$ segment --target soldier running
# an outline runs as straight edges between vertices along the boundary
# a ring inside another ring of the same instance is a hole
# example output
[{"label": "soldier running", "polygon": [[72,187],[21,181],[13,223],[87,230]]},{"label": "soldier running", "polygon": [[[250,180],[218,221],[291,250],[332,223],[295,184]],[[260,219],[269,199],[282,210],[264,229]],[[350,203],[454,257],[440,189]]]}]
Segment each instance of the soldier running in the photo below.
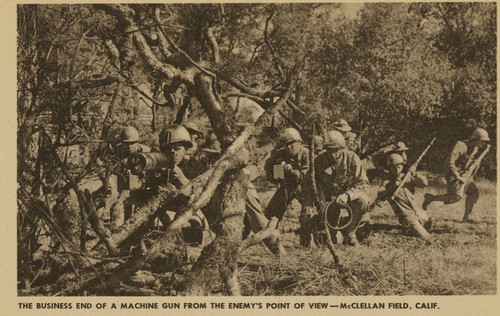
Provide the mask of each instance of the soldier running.
[{"label": "soldier running", "polygon": [[398,153],[391,153],[387,160],[387,164],[389,171],[389,179],[383,182],[381,189],[378,193],[377,201],[389,200],[388,201],[397,217],[399,222],[404,228],[406,233],[412,235],[416,234],[425,240],[430,241],[431,237],[427,230],[431,227],[432,223],[427,214],[417,206],[414,195],[415,187],[424,187],[428,183],[426,177],[416,174],[416,171],[411,166],[409,171],[411,174],[405,184],[397,191],[391,200],[391,196],[395,191],[405,174],[403,171],[405,163],[404,159]]},{"label": "soldier running", "polygon": [[468,139],[469,140],[457,141],[454,146],[446,161],[445,168],[447,184],[447,194],[440,195],[426,194],[424,198],[423,208],[426,210],[430,203],[437,201],[441,201],[445,204],[451,204],[459,202],[463,198],[464,194],[466,195],[465,204],[465,210],[463,218],[463,222],[470,222],[470,216],[474,205],[477,201],[479,197],[479,191],[474,181],[474,176],[479,167],[472,171],[471,176],[467,178],[463,176],[475,159],[479,157],[484,150],[485,146],[490,140],[487,131],[481,128],[476,128]]}]

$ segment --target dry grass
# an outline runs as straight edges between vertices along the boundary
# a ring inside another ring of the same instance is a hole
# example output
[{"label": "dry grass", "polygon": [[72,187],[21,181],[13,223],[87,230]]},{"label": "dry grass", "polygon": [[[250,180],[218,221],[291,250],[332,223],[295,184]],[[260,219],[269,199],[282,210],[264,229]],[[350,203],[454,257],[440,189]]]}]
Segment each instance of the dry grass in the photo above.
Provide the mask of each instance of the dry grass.
[{"label": "dry grass", "polygon": [[[313,250],[299,248],[299,237],[293,233],[293,229],[298,227],[299,203],[293,203],[281,225],[283,232],[283,243],[288,253],[281,258],[274,257],[262,246],[255,246],[243,252],[240,258],[240,278],[244,295],[441,295],[496,294],[496,183],[480,180],[478,184],[481,196],[472,214],[473,223],[461,223],[464,210],[463,201],[453,205],[432,204],[428,212],[435,224],[430,231],[436,242],[432,245],[428,245],[423,241],[414,237],[403,236],[397,228],[378,231],[372,234],[357,247],[336,246],[344,268],[340,269],[333,266],[332,259],[326,247]],[[372,217],[375,223],[394,225],[398,225],[397,220],[387,203],[373,210]],[[417,201],[422,202],[424,192],[443,193],[444,187],[428,187],[416,193]],[[267,192],[261,195],[265,204],[273,192]],[[375,184],[369,194],[372,198],[378,188]]]}]

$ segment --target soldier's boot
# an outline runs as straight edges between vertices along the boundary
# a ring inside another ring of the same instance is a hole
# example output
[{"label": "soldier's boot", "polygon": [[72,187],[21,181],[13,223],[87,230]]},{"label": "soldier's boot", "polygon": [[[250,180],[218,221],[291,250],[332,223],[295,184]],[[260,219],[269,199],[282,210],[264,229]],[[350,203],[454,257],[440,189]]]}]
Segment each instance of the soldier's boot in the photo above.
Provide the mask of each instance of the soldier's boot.
[{"label": "soldier's boot", "polygon": [[468,199],[466,199],[465,204],[465,211],[464,216],[462,221],[465,222],[473,222],[470,218],[470,213],[471,215],[472,211],[474,204],[475,203]]},{"label": "soldier's boot", "polygon": [[347,244],[351,246],[355,246],[359,245],[359,242],[357,238],[356,233],[357,232],[353,231],[347,234],[347,241],[346,239]]},{"label": "soldier's boot", "polygon": [[313,235],[312,233],[315,227],[316,219],[314,215],[315,209],[310,208],[303,209],[299,219],[300,223],[300,231],[299,229],[300,237],[300,246],[307,248],[316,248],[316,245],[314,241]]},{"label": "soldier's boot", "polygon": [[274,230],[270,236],[263,240],[263,242],[272,253],[280,256],[285,254],[286,252],[282,245],[281,244],[280,239],[280,235],[278,230]]},{"label": "soldier's boot", "polygon": [[424,201],[422,206],[424,210],[428,210],[426,209],[428,208],[429,204],[433,202],[434,195],[427,193],[424,196]]},{"label": "soldier's boot", "polygon": [[410,224],[411,230],[415,232],[419,237],[427,241],[427,242],[431,242],[431,236],[422,225],[418,222],[414,223],[412,223]]},{"label": "soldier's boot", "polygon": [[431,229],[432,227],[432,223],[433,225],[432,219],[429,218],[428,221],[426,221],[423,225],[423,226],[427,231]]}]

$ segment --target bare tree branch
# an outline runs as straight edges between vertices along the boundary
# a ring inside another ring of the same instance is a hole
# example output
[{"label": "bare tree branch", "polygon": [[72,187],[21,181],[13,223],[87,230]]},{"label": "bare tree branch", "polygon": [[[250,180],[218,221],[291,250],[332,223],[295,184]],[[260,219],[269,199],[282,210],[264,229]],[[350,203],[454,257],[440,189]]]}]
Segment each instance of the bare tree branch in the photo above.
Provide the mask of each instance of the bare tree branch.
[{"label": "bare tree branch", "polygon": [[281,79],[284,80],[284,76],[280,60],[277,57],[269,41],[268,34],[269,23],[273,17],[276,8],[275,5],[273,5],[270,13],[266,20],[264,31],[264,39],[266,46],[268,49],[273,59],[275,68],[276,68]]},{"label": "bare tree branch", "polygon": [[220,64],[220,59],[219,46],[215,37],[214,32],[214,27],[209,27],[207,30],[206,35],[212,51],[213,58],[213,62],[216,64]]}]

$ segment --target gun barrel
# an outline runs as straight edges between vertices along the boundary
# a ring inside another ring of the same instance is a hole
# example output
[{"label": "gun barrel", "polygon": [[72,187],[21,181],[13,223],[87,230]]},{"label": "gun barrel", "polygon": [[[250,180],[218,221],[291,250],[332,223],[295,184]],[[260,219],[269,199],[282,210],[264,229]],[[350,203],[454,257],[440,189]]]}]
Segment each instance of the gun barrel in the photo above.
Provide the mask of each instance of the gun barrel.
[{"label": "gun barrel", "polygon": [[128,167],[131,173],[135,175],[147,170],[158,170],[167,169],[171,166],[170,160],[164,153],[158,152],[153,152],[149,153],[137,153],[130,156],[127,161]]},{"label": "gun barrel", "polygon": [[[395,197],[397,192],[403,187],[408,180],[410,173],[411,172],[407,172],[404,176],[400,183],[391,195],[390,198],[390,200],[394,200]],[[414,166],[416,168],[422,159],[434,143],[436,139],[436,137],[434,137],[427,147],[424,150],[412,166]]]}]

